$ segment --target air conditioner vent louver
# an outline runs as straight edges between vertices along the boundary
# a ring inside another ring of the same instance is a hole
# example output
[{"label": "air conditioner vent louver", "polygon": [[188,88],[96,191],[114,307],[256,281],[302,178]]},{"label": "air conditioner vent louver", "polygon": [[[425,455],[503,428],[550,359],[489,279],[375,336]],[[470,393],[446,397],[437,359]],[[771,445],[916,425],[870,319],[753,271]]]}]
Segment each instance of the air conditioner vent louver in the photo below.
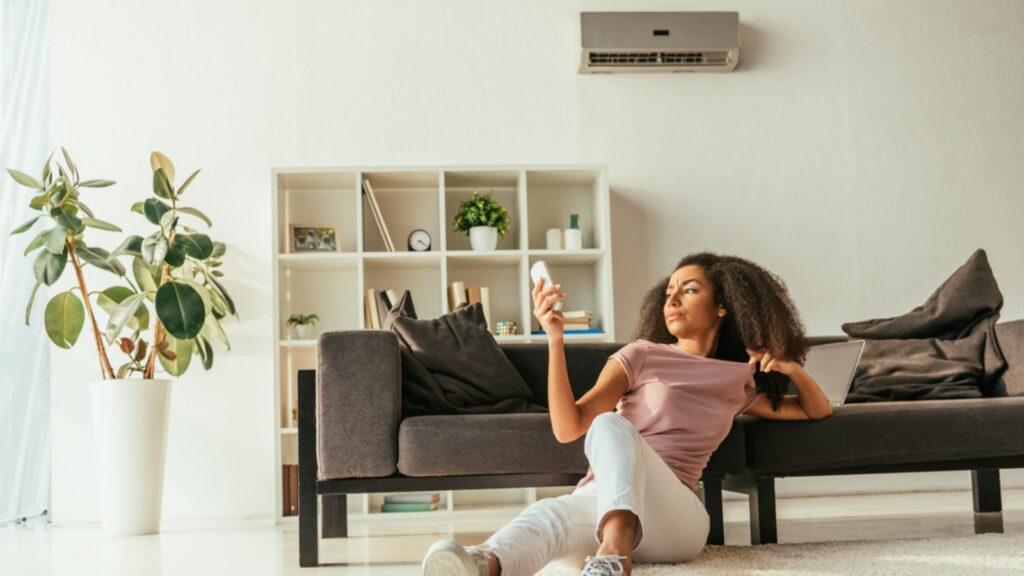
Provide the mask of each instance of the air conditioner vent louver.
[{"label": "air conditioner vent louver", "polygon": [[737,12],[583,12],[581,16],[582,33],[581,42],[582,54],[580,73],[637,72],[725,72],[735,69],[739,58],[739,18]]},{"label": "air conditioner vent louver", "polygon": [[681,65],[695,65],[721,66],[728,63],[728,52],[648,52],[638,53],[616,52],[589,52],[589,61],[591,65],[600,66],[631,65],[649,65],[653,66],[662,65],[676,66]]}]

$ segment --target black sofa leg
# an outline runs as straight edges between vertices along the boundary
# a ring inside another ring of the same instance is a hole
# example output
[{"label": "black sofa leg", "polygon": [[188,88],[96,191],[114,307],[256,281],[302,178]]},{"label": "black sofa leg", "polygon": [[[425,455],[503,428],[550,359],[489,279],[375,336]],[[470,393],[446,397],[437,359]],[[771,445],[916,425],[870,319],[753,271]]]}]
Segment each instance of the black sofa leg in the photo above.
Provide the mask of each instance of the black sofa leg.
[{"label": "black sofa leg", "polygon": [[322,519],[322,529],[321,533],[323,538],[347,538],[347,498],[345,494],[321,495]]},{"label": "black sofa leg", "polygon": [[747,494],[749,502],[751,545],[777,543],[777,531],[775,499],[774,476],[755,474],[748,469],[738,475],[729,475],[725,477],[724,488],[728,490]]},{"label": "black sofa leg", "polygon": [[974,512],[975,534],[992,533],[1003,533],[1003,522],[1001,502],[1001,491],[999,469],[979,469],[971,471]]},{"label": "black sofa leg", "polygon": [[299,416],[298,429],[299,463],[299,561],[300,567],[313,567],[319,565],[318,554],[319,537],[318,528],[318,497],[316,484],[318,464],[316,458],[316,419],[308,416],[315,414],[315,370],[299,370],[298,375]]},{"label": "black sofa leg", "polygon": [[714,545],[724,545],[724,529],[723,506],[722,483],[722,479],[702,479],[704,495],[704,504],[710,518],[710,528],[706,543]]},{"label": "black sofa leg", "polygon": [[774,476],[755,476],[751,485],[751,490],[748,494],[749,498],[751,533],[751,545],[777,543],[777,526],[775,498]]}]

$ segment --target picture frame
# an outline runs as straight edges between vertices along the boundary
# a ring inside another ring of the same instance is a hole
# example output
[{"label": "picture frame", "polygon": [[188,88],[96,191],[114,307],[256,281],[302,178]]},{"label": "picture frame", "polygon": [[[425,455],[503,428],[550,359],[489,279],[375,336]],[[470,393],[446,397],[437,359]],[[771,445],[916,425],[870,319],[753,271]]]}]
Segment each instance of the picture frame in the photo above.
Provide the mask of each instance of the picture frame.
[{"label": "picture frame", "polygon": [[336,230],[332,227],[291,224],[289,228],[289,242],[292,252],[338,252],[338,246]]}]

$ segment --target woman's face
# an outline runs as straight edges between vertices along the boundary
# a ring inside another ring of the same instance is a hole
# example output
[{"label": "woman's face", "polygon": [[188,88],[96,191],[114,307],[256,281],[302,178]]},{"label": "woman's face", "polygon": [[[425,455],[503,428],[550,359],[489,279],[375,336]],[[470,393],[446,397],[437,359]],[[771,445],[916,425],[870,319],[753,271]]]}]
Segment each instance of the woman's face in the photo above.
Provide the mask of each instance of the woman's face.
[{"label": "woman's face", "polygon": [[677,338],[696,335],[716,330],[726,310],[714,302],[713,288],[705,276],[703,268],[698,265],[687,265],[678,269],[671,275],[666,292],[666,299],[663,309],[664,317],[668,331]]}]

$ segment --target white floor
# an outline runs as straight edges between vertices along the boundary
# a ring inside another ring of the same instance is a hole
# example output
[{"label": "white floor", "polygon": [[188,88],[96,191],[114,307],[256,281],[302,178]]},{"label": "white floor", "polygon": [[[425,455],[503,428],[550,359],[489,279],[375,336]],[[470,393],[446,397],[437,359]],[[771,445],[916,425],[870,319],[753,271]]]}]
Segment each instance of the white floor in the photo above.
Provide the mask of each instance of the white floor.
[{"label": "white floor", "polygon": [[[103,538],[97,524],[54,527],[36,523],[0,528],[0,575],[198,575],[205,574],[272,575],[309,574],[337,575],[410,576],[418,574],[418,565],[423,553],[433,540],[451,535],[464,544],[478,543],[507,520],[507,516],[456,522],[424,522],[402,526],[354,524],[349,538],[321,541],[321,561],[329,565],[315,570],[299,569],[297,528],[296,524],[274,525],[269,521],[166,521],[159,535],[124,538]],[[974,534],[971,492],[939,492],[892,495],[783,499],[778,501],[780,543],[962,536]],[[745,503],[738,501],[726,501],[726,544],[733,547],[750,545]],[[1024,533],[1024,490],[1003,490],[1004,526],[1005,533]]]}]

